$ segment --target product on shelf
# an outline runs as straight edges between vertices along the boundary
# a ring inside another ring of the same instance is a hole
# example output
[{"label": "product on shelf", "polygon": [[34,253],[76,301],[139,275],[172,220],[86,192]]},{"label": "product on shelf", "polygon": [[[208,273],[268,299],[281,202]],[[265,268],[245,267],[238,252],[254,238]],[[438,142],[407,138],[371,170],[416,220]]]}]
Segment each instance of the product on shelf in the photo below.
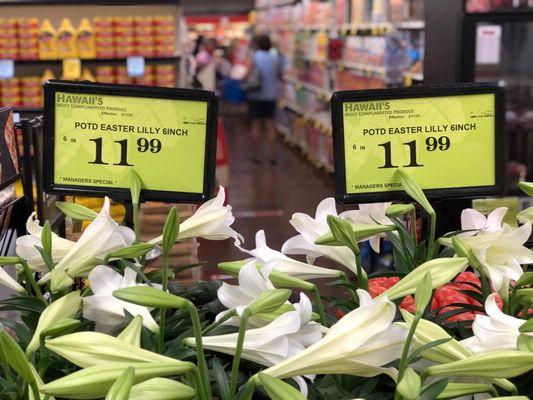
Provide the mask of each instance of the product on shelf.
[{"label": "product on shelf", "polygon": [[76,43],[78,51],[79,57],[82,59],[94,59],[96,56],[96,49],[95,42],[94,31],[92,26],[87,18],[83,18],[81,21],[77,31],[76,39]]},{"label": "product on shelf", "polygon": [[352,0],[351,7],[351,15],[350,22],[353,24],[357,24],[371,21],[372,11],[372,0]]},{"label": "product on shelf", "polygon": [[34,60],[38,59],[39,51],[39,24],[37,18],[19,18],[17,24],[18,50],[18,58],[21,60]]},{"label": "product on shelf", "polygon": [[69,58],[74,58],[78,56],[78,51],[76,43],[76,31],[71,22],[69,18],[64,18],[61,22],[60,26],[57,31],[57,41],[58,57],[62,59]]}]

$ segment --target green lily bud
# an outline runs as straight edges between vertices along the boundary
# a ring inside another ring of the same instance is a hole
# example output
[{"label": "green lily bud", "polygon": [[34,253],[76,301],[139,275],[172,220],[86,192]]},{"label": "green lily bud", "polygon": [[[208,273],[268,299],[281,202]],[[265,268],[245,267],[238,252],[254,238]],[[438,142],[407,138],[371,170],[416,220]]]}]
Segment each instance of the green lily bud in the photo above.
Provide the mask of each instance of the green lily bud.
[{"label": "green lily bud", "polygon": [[422,282],[416,290],[415,297],[415,312],[421,316],[429,303],[431,299],[432,295],[432,287],[431,276],[429,272],[427,272],[422,281]]},{"label": "green lily bud", "polygon": [[196,395],[196,391],[192,388],[182,383],[170,379],[162,378],[153,378],[133,386],[131,389],[129,400],[148,400],[152,399],[163,400],[187,400],[194,399]]},{"label": "green lily bud", "polygon": [[494,390],[493,386],[489,384],[462,383],[461,383],[448,383],[446,387],[437,397],[437,399],[446,399],[457,398],[462,396],[466,396],[474,394],[485,393],[492,393]]},{"label": "green lily bud", "polygon": [[124,371],[118,378],[113,385],[112,385],[105,398],[105,400],[129,400],[130,393],[134,378],[134,368],[128,366]]},{"label": "green lily bud", "polygon": [[407,368],[402,379],[397,386],[397,391],[401,396],[407,400],[417,400],[420,398],[421,386],[421,380],[417,373],[411,368]]},{"label": "green lily bud", "polygon": [[439,258],[424,263],[412,271],[396,284],[383,293],[377,298],[386,297],[391,300],[404,297],[409,294],[413,294],[421,284],[426,274],[430,274],[432,289],[439,287],[449,282],[457,275],[465,269],[468,263],[467,258]]},{"label": "green lily bud", "polygon": [[177,213],[177,209],[173,206],[170,211],[167,217],[163,230],[162,251],[164,255],[168,255],[171,249],[175,243],[178,237],[179,233],[179,219]]},{"label": "green lily bud", "polygon": [[[270,272],[269,279],[275,287],[298,289],[304,291],[311,291],[314,289],[315,285],[309,282],[292,276],[274,269]],[[239,261],[219,263],[218,268],[222,271],[232,276],[237,277],[241,268],[248,263],[252,259],[247,259]]]},{"label": "green lily bud", "polygon": [[35,377],[32,370],[32,365],[30,364],[23,351],[14,339],[5,331],[1,329],[0,334],[0,351],[2,351],[5,359],[13,370],[24,379],[25,382],[31,385],[36,385]]},{"label": "green lily bud", "polygon": [[533,304],[533,288],[521,288],[523,289],[519,289],[516,291],[516,295],[520,300],[524,300],[527,301],[531,304]]},{"label": "green lily bud", "polygon": [[31,355],[36,351],[40,344],[41,332],[63,320],[73,318],[78,311],[81,303],[80,291],[70,293],[51,303],[41,314],[33,336],[26,350],[27,355]]},{"label": "green lily bud", "polygon": [[115,258],[120,259],[126,259],[130,258],[131,259],[141,257],[143,256],[154,248],[155,248],[155,245],[147,243],[140,244],[136,244],[126,247],[120,249],[109,253],[105,256],[104,261],[107,262],[111,259]]},{"label": "green lily bud", "polygon": [[13,265],[21,263],[22,259],[18,257],[14,257],[8,256],[10,257],[0,257],[0,266],[9,265]]},{"label": "green lily bud", "polygon": [[517,216],[518,221],[525,224],[526,223],[533,223],[533,207],[530,207],[518,213]]},{"label": "green lily bud", "polygon": [[41,233],[41,239],[42,247],[45,253],[49,255],[52,254],[52,239],[50,222],[47,219],[44,224]]},{"label": "green lily bud", "polygon": [[[294,311],[294,308],[292,304],[282,304],[279,308],[271,312],[264,312],[256,314],[254,316],[263,320],[271,322],[277,318],[281,315],[286,313],[287,312]],[[314,313],[316,318],[319,318],[318,314]]]},{"label": "green lily bud", "polygon": [[140,178],[136,171],[134,169],[130,169],[129,175],[130,187],[131,200],[133,205],[137,205],[139,204],[140,194],[142,186],[142,183]]},{"label": "green lily bud", "polygon": [[327,215],[327,222],[334,239],[337,245],[344,246],[348,247],[353,252],[358,255],[359,249],[355,235],[350,223],[346,220],[332,215]]},{"label": "green lily bud", "polygon": [[282,304],[286,302],[292,293],[289,289],[276,289],[274,290],[269,290],[264,292],[257,298],[249,304],[247,308],[250,313],[250,316],[255,315],[261,313],[266,313],[273,312],[280,308]]},{"label": "green lily bud", "polygon": [[131,321],[128,326],[116,337],[126,343],[135,347],[140,348],[141,342],[141,335],[143,323],[143,319],[140,315],[136,315]]},{"label": "green lily bud", "polygon": [[260,383],[264,388],[268,395],[272,400],[305,400],[306,398],[297,390],[295,388],[279,379],[273,377],[269,375],[263,373],[259,373],[258,378]]},{"label": "green lily bud", "polygon": [[122,363],[113,363],[94,366],[77,371],[69,375],[48,383],[40,388],[41,393],[54,396],[75,399],[91,399],[104,397],[114,383],[128,366],[134,367],[134,382],[140,382],[157,377],[163,377],[177,375],[181,375],[191,371],[195,366],[189,362],[158,363],[157,364],[145,363],[128,364]]},{"label": "green lily bud", "polygon": [[533,285],[533,272],[525,272],[516,283],[514,287],[518,288],[526,286]]},{"label": "green lily bud", "polygon": [[533,197],[533,182],[520,182],[518,185],[520,189],[530,197]]},{"label": "green lily bud", "polygon": [[530,319],[519,327],[519,331],[522,333],[531,332],[533,332],[533,318],[531,319]]},{"label": "green lily bud", "polygon": [[432,366],[425,370],[428,376],[450,375],[467,376],[473,376],[485,378],[512,378],[524,374],[533,368],[533,353],[521,351],[504,350],[502,351],[494,351],[487,353],[475,355],[469,358],[445,364]]},{"label": "green lily bud", "polygon": [[91,221],[95,219],[98,215],[96,212],[84,206],[78,204],[67,202],[56,202],[55,204],[58,209],[64,214],[69,217],[76,220],[87,221]]},{"label": "green lily bud", "polygon": [[60,321],[53,325],[47,328],[42,330],[41,335],[40,333],[41,338],[58,336],[66,334],[73,332],[81,325],[81,321],[74,319],[65,319]]},{"label": "green lily bud", "polygon": [[131,345],[118,338],[100,333],[88,331],[84,331],[46,340],[46,348],[61,356],[77,366],[84,368],[90,367],[102,364],[117,363],[129,364],[140,363],[146,363],[159,364],[163,363],[172,364],[170,363],[182,364],[183,362]]},{"label": "green lily bud", "polygon": [[436,214],[433,208],[430,204],[419,184],[408,175],[404,170],[398,169],[395,173],[399,178],[403,188],[408,195],[421,205],[428,214],[432,215]]},{"label": "green lily bud", "polygon": [[57,293],[62,290],[67,289],[72,286],[74,282],[72,278],[68,276],[64,269],[54,268],[50,273],[50,277],[51,289],[52,293]]},{"label": "green lily bud", "polygon": [[[350,225],[352,231],[356,242],[362,241],[370,237],[378,235],[383,233],[390,232],[397,230],[396,226],[392,225],[364,224],[353,224],[348,221],[342,220],[343,221]],[[340,246],[346,246],[340,242],[333,236],[332,231],[321,236],[315,240],[315,244],[319,245]]]},{"label": "green lily bud", "polygon": [[456,236],[451,239],[454,248],[458,256],[468,259],[469,265],[470,265],[478,270],[482,268],[479,262],[473,253],[470,247],[463,241]]},{"label": "green lily bud", "polygon": [[189,301],[181,297],[170,294],[148,286],[139,286],[135,287],[129,287],[116,290],[113,292],[113,296],[121,300],[146,307],[161,308],[172,308],[179,309],[186,308],[189,302]]},{"label": "green lily bud", "polygon": [[393,205],[389,206],[385,212],[385,215],[390,218],[399,217],[409,213],[416,208],[414,206],[413,204],[391,204]]},{"label": "green lily bud", "polygon": [[518,336],[517,343],[517,348],[522,351],[528,352],[532,352],[533,354],[533,337],[529,335],[525,334],[521,334]]}]

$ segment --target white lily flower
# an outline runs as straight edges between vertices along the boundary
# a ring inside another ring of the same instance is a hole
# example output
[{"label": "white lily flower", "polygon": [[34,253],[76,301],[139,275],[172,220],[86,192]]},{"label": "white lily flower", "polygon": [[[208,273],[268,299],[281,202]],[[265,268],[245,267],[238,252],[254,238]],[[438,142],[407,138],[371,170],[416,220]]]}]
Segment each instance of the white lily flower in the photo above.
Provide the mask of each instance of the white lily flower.
[{"label": "white lily flower", "polygon": [[4,269],[5,268],[0,267],[0,284],[5,286],[19,293],[23,293],[25,291],[24,287],[19,284],[16,279],[12,278]]},{"label": "white lily flower", "polygon": [[[131,245],[135,239],[135,234],[131,229],[120,225],[115,222],[109,214],[110,206],[109,198],[106,197],[102,208],[99,214],[89,225],[84,231],[78,240],[58,263],[54,269],[64,271],[69,277],[86,276],[93,267],[110,252]],[[47,274],[38,282],[41,284],[47,282],[51,274]],[[60,286],[57,290],[62,289]]]},{"label": "white lily flower", "polygon": [[470,208],[462,211],[461,218],[461,229],[467,231],[472,231],[462,233],[461,236],[470,236],[475,235],[477,231],[496,232],[502,230],[502,222],[508,210],[506,207],[500,207],[491,212],[487,217],[478,211]]},{"label": "white lily flower", "polygon": [[[356,224],[366,224],[370,225],[374,224],[387,225],[392,225],[393,223],[386,215],[386,211],[392,203],[390,201],[385,203],[360,204],[358,210],[351,210],[340,214],[340,218],[345,218]],[[380,239],[387,237],[385,234],[381,234],[369,238],[370,244],[372,248],[376,253],[380,253]]]},{"label": "white lily flower", "polygon": [[356,273],[355,255],[346,247],[315,245],[315,240],[321,236],[330,232],[327,222],[328,215],[338,216],[334,198],[326,198],[318,205],[314,219],[308,215],[301,213],[294,214],[290,222],[291,224],[300,234],[287,240],[283,245],[282,249],[282,253],[287,254],[306,254],[308,262],[312,264],[316,258],[323,256],[344,266]]},{"label": "white lily flower", "polygon": [[143,325],[152,331],[158,331],[158,325],[152,317],[148,308],[120,300],[111,294],[118,289],[141,285],[136,282],[136,272],[129,268],[124,269],[124,276],[120,275],[117,271],[107,266],[100,265],[94,268],[89,274],[88,279],[93,295],[83,298],[83,316],[87,319],[96,322],[96,331],[109,333],[127,322],[124,310],[134,316],[138,315],[142,317]]},{"label": "white lily flower", "polygon": [[324,268],[301,262],[290,258],[281,252],[271,249],[267,244],[264,230],[261,230],[256,233],[255,242],[256,240],[256,248],[252,250],[246,250],[240,246],[236,246],[242,251],[253,256],[261,262],[265,264],[272,262],[274,263],[274,269],[294,277],[304,280],[308,280],[322,278],[330,278],[341,277],[342,271],[326,268]]},{"label": "white lily flower", "polygon": [[[192,216],[180,223],[180,228],[178,240],[199,237],[210,240],[224,240],[232,237],[237,243],[243,242],[242,236],[230,227],[235,220],[230,204],[225,207],[225,192],[224,187],[220,186],[217,196],[201,205]],[[158,245],[162,243],[162,235],[149,241],[149,243]]]},{"label": "white lily flower", "polygon": [[[42,228],[39,223],[39,220],[35,218],[36,213],[34,211],[27,220],[26,227],[28,234],[17,238],[16,243],[16,254],[27,262],[29,266],[39,272],[47,272],[48,270],[39,252],[35,247],[36,246],[42,247],[41,238]],[[54,262],[60,261],[69,251],[75,244],[75,242],[62,238],[53,232],[51,232],[52,240],[52,257]]]},{"label": "white lily flower", "polygon": [[506,278],[513,280],[518,280],[523,273],[522,264],[528,264],[533,263],[533,251],[522,245],[530,238],[532,227],[530,223],[526,223],[518,228],[512,228],[506,225],[499,231],[493,232],[489,232],[481,231],[478,235],[463,238],[464,243],[468,245],[472,250],[474,255],[488,274],[489,274],[492,285],[497,292],[501,287]]},{"label": "white lily flower", "polygon": [[382,366],[400,358],[407,333],[405,329],[396,327],[392,324],[396,311],[396,306],[385,298],[376,301],[372,300],[369,294],[362,290],[357,290],[361,306],[349,313],[333,326],[324,337],[296,355],[269,368],[262,372],[281,379],[306,374],[347,374],[364,377],[371,377],[381,374],[386,374],[395,379],[397,378],[397,369]]},{"label": "white lily flower", "polygon": [[[487,315],[477,314],[472,327],[474,336],[462,341],[461,343],[475,353],[482,353],[494,350],[513,350],[517,349],[517,339],[520,334],[519,328],[527,321],[507,315],[500,310],[496,302],[497,293],[493,293],[487,297],[485,308]],[[533,336],[533,333],[526,334]]]}]

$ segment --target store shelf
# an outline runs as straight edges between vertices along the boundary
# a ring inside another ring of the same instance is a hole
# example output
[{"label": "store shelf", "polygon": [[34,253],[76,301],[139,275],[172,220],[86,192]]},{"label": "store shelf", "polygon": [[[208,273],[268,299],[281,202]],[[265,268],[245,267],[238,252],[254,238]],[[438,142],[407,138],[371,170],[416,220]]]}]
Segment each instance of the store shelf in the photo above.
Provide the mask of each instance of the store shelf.
[{"label": "store shelf", "polygon": [[410,30],[410,29],[415,30],[420,30],[425,29],[425,21],[419,20],[415,20],[411,21],[406,21],[400,22],[396,25],[399,29]]},{"label": "store shelf", "polygon": [[139,0],[97,0],[99,1],[91,0],[76,0],[75,2],[71,0],[0,0],[0,6],[39,5],[74,5],[72,4],[81,5],[106,5],[110,6],[131,5],[150,5],[161,4],[180,5],[182,0],[157,0],[153,1]]},{"label": "store shelf", "polygon": [[[60,64],[64,61],[61,59],[56,59],[52,60],[14,60],[16,65],[41,65],[56,64]],[[127,61],[127,57],[123,58],[111,58],[89,59],[81,59],[82,64],[95,64],[110,63],[125,62]],[[145,61],[152,62],[177,61],[180,59],[180,55],[173,55],[175,56],[157,57],[145,57]]]},{"label": "store shelf", "polygon": [[358,63],[343,61],[339,61],[338,66],[340,68],[344,68],[358,71],[377,76],[384,77],[386,69],[383,67],[377,66]]},{"label": "store shelf", "polygon": [[330,123],[317,118],[313,112],[307,112],[300,107],[296,104],[282,100],[277,104],[281,108],[285,108],[301,116],[303,120],[311,124],[325,134],[331,137],[332,133],[332,128]]},{"label": "store shelf", "polygon": [[305,82],[300,81],[294,78],[287,77],[283,80],[287,83],[293,84],[297,90],[300,87],[315,93],[324,100],[329,101],[332,95],[333,91],[323,88],[321,88],[315,85]]}]

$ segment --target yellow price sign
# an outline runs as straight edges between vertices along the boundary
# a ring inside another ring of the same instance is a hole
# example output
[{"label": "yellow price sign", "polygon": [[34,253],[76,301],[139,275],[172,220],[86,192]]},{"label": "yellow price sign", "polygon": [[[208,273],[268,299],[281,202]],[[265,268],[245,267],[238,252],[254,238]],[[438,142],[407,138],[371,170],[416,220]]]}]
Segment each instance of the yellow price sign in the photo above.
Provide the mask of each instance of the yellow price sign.
[{"label": "yellow price sign", "polygon": [[335,164],[337,200],[342,203],[389,200],[401,194],[401,184],[396,173],[398,169],[404,170],[425,189],[430,197],[466,197],[495,194],[501,190],[503,171],[503,153],[496,150],[502,148],[502,123],[504,114],[501,88],[496,85],[482,84],[461,84],[435,87],[414,87],[405,89],[374,90],[355,92],[336,92],[332,99]]},{"label": "yellow price sign", "polygon": [[213,191],[216,144],[216,96],[210,92],[163,88],[136,87],[120,85],[87,84],[50,81],[45,86],[45,155],[46,187],[48,192],[59,194],[78,194],[95,196],[112,195],[116,198],[129,198],[130,171],[135,170],[141,179],[143,187],[142,198],[152,200],[193,202],[207,200]]}]

